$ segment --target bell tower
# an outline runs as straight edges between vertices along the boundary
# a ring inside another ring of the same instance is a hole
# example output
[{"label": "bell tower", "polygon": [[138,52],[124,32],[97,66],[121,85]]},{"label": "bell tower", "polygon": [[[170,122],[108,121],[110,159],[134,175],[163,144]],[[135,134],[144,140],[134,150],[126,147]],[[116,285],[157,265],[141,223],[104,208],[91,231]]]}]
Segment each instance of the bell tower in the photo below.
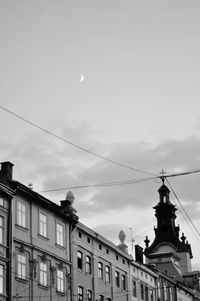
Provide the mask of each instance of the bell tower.
[{"label": "bell tower", "polygon": [[164,182],[164,177],[162,177],[163,185],[158,189],[159,195],[159,201],[157,205],[152,209],[155,209],[155,215],[157,219],[157,227],[154,228],[155,234],[154,240],[151,244],[147,236],[144,242],[146,246],[144,253],[147,259],[148,263],[151,263],[151,258],[154,258],[154,264],[157,258],[161,262],[162,253],[165,258],[167,254],[174,254],[180,258],[180,265],[182,272],[187,272],[191,271],[191,263],[192,253],[190,244],[186,240],[184,233],[179,239],[179,226],[175,225],[176,214],[175,213],[177,210],[175,206],[170,201],[170,191]]}]

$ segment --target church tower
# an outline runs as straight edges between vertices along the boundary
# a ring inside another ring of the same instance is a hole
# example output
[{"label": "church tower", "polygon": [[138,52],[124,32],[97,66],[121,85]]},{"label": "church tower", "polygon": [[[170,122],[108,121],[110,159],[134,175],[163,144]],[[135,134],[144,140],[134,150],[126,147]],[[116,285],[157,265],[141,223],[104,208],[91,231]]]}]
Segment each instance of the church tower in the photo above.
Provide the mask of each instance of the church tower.
[{"label": "church tower", "polygon": [[177,209],[170,201],[170,191],[164,183],[164,177],[163,180],[163,185],[158,189],[159,195],[159,200],[158,204],[154,207],[155,211],[155,215],[157,219],[157,227],[154,228],[155,234],[154,240],[150,246],[149,244],[150,242],[147,235],[145,241],[146,247],[144,253],[148,264],[161,264],[161,262],[165,263],[165,269],[166,267],[166,262],[170,261],[175,263],[176,267],[180,274],[192,271],[191,270],[191,263],[192,253],[190,244],[186,240],[186,238],[182,232],[182,237],[179,237],[179,226],[175,225],[176,214],[175,213]]}]

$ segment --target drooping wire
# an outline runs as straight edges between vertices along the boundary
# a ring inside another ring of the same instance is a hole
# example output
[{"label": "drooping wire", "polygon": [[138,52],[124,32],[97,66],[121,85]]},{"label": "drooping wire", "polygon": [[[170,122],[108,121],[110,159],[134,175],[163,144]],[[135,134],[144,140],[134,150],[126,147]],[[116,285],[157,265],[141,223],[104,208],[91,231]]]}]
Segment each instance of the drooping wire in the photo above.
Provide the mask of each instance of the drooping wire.
[{"label": "drooping wire", "polygon": [[145,174],[152,175],[156,176],[153,173],[136,168],[132,167],[116,161],[114,160],[97,153],[94,152],[86,148],[74,143],[69,140],[62,137],[38,125],[23,117],[8,109],[3,106],[0,105],[0,109],[1,109],[14,116],[19,119],[36,128],[42,131],[47,134],[52,136],[72,146],[90,154],[96,157],[111,163],[124,168],[128,169]]},{"label": "drooping wire", "polygon": [[39,193],[43,193],[57,191],[72,189],[88,188],[97,187],[106,187],[115,186],[128,185],[132,184],[139,183],[156,179],[158,177],[152,177],[150,178],[136,179],[120,181],[113,182],[101,183],[85,185],[73,186],[66,187],[54,189],[51,189],[47,190],[39,191]]},{"label": "drooping wire", "polygon": [[[166,179],[166,180],[170,188],[179,204],[181,208],[185,215],[185,216],[183,215],[182,215],[188,224],[188,219],[190,223],[196,232],[195,234],[199,241],[200,241],[200,233],[194,224],[186,211],[182,205],[180,200],[179,199],[176,193],[169,182],[167,178]],[[187,219],[185,218],[186,215]],[[198,236],[196,234],[197,232]]]}]

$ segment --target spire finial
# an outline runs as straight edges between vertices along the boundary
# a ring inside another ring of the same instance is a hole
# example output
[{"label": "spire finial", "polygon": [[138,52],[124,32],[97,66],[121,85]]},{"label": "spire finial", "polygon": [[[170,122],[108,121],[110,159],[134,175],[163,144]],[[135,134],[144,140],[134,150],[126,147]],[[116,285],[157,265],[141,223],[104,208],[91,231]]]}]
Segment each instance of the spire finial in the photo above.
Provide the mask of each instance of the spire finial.
[{"label": "spire finial", "polygon": [[165,177],[164,174],[166,174],[166,172],[162,169],[160,173],[161,175],[160,179],[162,180],[164,186]]}]

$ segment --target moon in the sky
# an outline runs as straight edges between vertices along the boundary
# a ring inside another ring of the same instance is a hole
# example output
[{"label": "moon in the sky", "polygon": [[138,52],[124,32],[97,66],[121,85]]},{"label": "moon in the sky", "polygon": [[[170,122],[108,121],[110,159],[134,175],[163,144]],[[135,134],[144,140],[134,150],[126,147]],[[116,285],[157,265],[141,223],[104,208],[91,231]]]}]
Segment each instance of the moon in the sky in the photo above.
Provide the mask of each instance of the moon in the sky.
[{"label": "moon in the sky", "polygon": [[80,82],[83,82],[84,80],[84,75],[82,74],[81,73]]}]

